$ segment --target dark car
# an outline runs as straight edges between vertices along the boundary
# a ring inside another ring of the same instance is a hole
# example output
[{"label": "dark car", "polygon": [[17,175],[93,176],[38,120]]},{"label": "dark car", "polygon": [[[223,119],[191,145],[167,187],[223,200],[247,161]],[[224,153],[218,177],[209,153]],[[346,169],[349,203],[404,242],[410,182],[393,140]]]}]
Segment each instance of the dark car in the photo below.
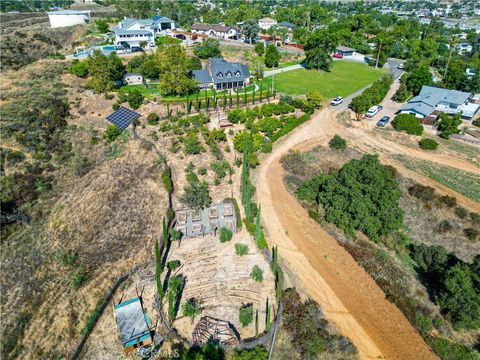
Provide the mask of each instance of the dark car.
[{"label": "dark car", "polygon": [[388,125],[388,123],[390,119],[391,118],[387,116],[383,116],[377,123],[376,125],[379,127],[384,127],[387,123]]},{"label": "dark car", "polygon": [[137,46],[132,46],[130,49],[130,50],[132,53],[139,52],[144,52],[144,51],[141,47]]}]

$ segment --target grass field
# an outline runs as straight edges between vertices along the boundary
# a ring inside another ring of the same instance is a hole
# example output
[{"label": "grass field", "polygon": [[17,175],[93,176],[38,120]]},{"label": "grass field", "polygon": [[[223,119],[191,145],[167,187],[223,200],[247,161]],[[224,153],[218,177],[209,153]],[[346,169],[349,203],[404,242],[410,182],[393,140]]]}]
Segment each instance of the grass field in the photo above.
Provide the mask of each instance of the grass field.
[{"label": "grass field", "polygon": [[411,170],[422,173],[426,176],[439,183],[473,200],[480,202],[480,176],[445,165],[440,165],[429,161],[419,160],[414,160],[403,155],[399,155],[394,157],[401,161],[405,167]]},{"label": "grass field", "polygon": [[[277,91],[291,95],[302,95],[311,90],[319,90],[325,98],[332,98],[338,96],[346,96],[368,85],[383,75],[386,70],[376,70],[365,64],[343,61],[337,61],[332,64],[330,72],[300,69],[277,74],[275,74],[275,87]],[[264,78],[264,86],[272,83],[272,77]]]}]

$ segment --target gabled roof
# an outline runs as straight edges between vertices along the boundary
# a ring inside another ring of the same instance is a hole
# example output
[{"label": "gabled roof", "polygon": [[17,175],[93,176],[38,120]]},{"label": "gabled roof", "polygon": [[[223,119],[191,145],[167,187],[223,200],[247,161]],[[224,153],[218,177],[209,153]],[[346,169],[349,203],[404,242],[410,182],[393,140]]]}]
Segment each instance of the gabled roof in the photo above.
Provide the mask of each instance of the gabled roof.
[{"label": "gabled roof", "polygon": [[356,49],[347,47],[341,45],[336,48],[337,51],[348,52],[352,52],[356,51]]},{"label": "gabled roof", "polygon": [[292,29],[296,26],[292,23],[287,21],[283,21],[279,23],[278,24],[278,25],[291,29]]},{"label": "gabled roof", "polygon": [[427,116],[431,114],[439,104],[444,103],[455,104],[457,107],[467,102],[471,94],[455,90],[452,90],[429,86],[423,86],[419,94],[410,100],[399,111],[414,111],[420,114]]},{"label": "gabled roof", "polygon": [[464,103],[468,100],[471,95],[470,93],[463,92],[455,90],[451,90],[447,89],[429,86],[423,86],[418,96],[414,97],[410,102],[416,102],[420,101],[434,106],[441,102],[446,102],[458,105],[458,106]]},{"label": "gabled roof", "polygon": [[259,19],[258,22],[276,22],[276,20],[271,18],[265,17],[266,18]]},{"label": "gabled roof", "polygon": [[[200,83],[224,83],[234,81],[240,81],[250,77],[250,73],[248,67],[243,64],[235,62],[228,62],[222,58],[210,58],[207,65],[204,69],[200,70],[193,70],[192,73],[195,77]],[[231,77],[227,77],[227,73],[231,73]],[[238,77],[235,75],[239,73]]]},{"label": "gabled roof", "polygon": [[213,30],[217,32],[227,32],[232,29],[239,31],[241,30],[238,27],[234,26],[229,26],[212,24],[208,24],[196,23],[191,26],[192,31],[193,30],[197,30],[204,31]]}]

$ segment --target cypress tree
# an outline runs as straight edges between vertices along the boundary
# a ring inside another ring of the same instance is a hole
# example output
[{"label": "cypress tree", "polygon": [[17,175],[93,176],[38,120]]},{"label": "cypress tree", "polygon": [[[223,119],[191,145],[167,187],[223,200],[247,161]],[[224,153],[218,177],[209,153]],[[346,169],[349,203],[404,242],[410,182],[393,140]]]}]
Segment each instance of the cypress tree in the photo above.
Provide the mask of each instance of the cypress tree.
[{"label": "cypress tree", "polygon": [[247,146],[247,139],[248,138],[244,137],[243,151],[242,166],[242,175],[241,184],[242,200],[242,204],[245,206],[246,201],[245,200],[247,192],[248,172],[247,157],[248,153]]},{"label": "cypress tree", "polygon": [[283,273],[280,267],[277,267],[276,274],[276,294],[277,302],[279,302],[282,294],[283,288]]},{"label": "cypress tree", "polygon": [[257,241],[258,241],[260,237],[262,232],[261,225],[261,206],[259,206],[257,213],[254,238],[256,242]]},{"label": "cypress tree", "polygon": [[274,248],[273,249],[273,253],[272,265],[272,270],[275,274],[277,268],[278,258],[278,247],[276,244]]},{"label": "cypress tree", "polygon": [[263,82],[261,82],[260,85],[260,102],[262,102],[263,85]]},{"label": "cypress tree", "polygon": [[270,325],[271,309],[269,305],[268,299],[267,297],[266,310],[265,328],[266,333],[267,331],[268,333],[270,329]]},{"label": "cypress tree", "polygon": [[252,104],[255,104],[255,86],[253,89],[253,95]]},{"label": "cypress tree", "polygon": [[247,180],[246,188],[245,203],[244,205],[245,209],[245,214],[248,221],[251,222],[252,220],[251,205],[252,187],[249,181]]},{"label": "cypress tree", "polygon": [[158,241],[157,239],[155,242],[155,250],[156,272],[156,280],[157,290],[159,302],[159,306],[161,306],[161,304],[164,294],[162,281],[161,276],[162,270],[162,254],[160,253]]},{"label": "cypress tree", "polygon": [[259,329],[258,322],[258,309],[256,310],[255,325],[255,337],[258,338]]},{"label": "cypress tree", "polygon": [[187,93],[186,100],[186,109],[188,115],[190,113],[189,102],[189,97]]},{"label": "cypress tree", "polygon": [[165,217],[163,218],[162,235],[162,240],[165,246],[167,246],[168,242],[168,236],[167,223]]},{"label": "cypress tree", "polygon": [[244,87],[244,105],[247,105],[247,94],[246,87]]},{"label": "cypress tree", "polygon": [[236,105],[238,108],[240,101],[238,89],[237,87],[236,94]]}]

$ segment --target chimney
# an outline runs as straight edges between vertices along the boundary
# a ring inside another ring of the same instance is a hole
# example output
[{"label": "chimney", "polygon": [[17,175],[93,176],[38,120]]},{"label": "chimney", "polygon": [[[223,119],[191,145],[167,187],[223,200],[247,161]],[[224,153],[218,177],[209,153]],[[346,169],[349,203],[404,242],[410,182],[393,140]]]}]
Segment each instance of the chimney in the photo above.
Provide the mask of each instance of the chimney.
[{"label": "chimney", "polygon": [[208,59],[207,62],[207,67],[208,73],[211,77],[212,76],[211,67],[211,59]]}]

